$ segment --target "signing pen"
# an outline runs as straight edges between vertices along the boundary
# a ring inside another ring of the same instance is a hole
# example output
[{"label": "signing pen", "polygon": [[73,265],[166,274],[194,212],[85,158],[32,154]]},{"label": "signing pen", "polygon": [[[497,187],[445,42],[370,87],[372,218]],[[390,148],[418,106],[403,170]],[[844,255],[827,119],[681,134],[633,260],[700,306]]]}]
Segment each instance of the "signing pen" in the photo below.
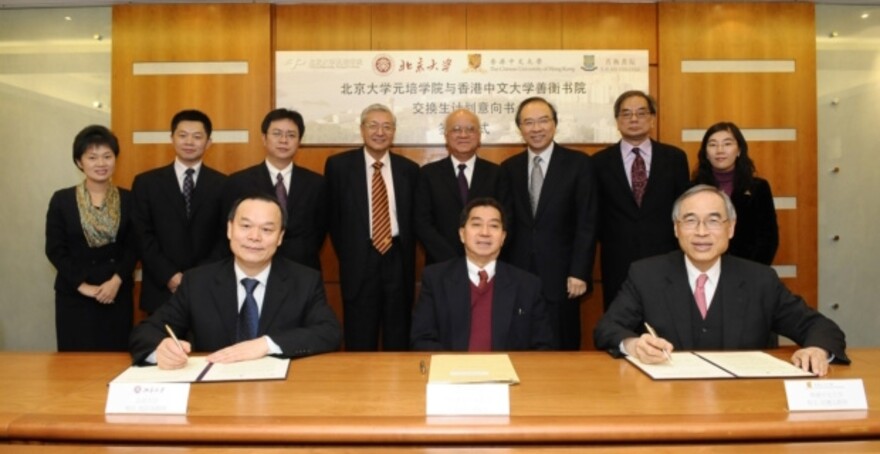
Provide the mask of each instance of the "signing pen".
[{"label": "signing pen", "polygon": [[182,346],[179,340],[171,328],[168,324],[165,324],[165,326],[166,330],[177,346],[180,350],[181,352],[185,353],[185,351]]},{"label": "signing pen", "polygon": [[[649,334],[656,339],[657,338],[658,338],[656,331],[646,322],[644,324]],[[667,359],[671,364],[673,360],[669,352],[665,348],[662,350]]]}]

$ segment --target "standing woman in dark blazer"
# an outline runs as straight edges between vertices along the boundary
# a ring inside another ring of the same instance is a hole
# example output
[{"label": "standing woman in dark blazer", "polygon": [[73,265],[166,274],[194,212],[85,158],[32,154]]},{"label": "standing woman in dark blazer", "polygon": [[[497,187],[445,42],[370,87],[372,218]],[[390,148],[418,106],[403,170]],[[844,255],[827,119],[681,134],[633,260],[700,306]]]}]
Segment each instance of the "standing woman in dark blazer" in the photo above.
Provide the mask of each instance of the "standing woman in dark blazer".
[{"label": "standing woman in dark blazer", "polygon": [[102,126],[95,125],[84,128],[76,137],[73,144],[73,161],[86,177],[81,184],[55,192],[50,201],[46,224],[46,255],[58,271],[55,283],[56,330],[58,351],[126,351],[132,324],[133,274],[136,258],[136,243],[129,219],[132,202],[129,191],[115,187],[111,181],[119,151],[118,140],[110,130]]},{"label": "standing woman in dark blazer", "polygon": [[748,145],[741,131],[735,124],[728,122],[721,122],[710,126],[704,135],[698,155],[698,165],[693,175],[693,183],[698,184],[708,184],[720,188],[732,199],[737,215],[735,230],[728,249],[728,254],[771,265],[779,244],[778,228],[775,207],[769,183],[764,179],[755,176],[755,165],[748,155]]}]

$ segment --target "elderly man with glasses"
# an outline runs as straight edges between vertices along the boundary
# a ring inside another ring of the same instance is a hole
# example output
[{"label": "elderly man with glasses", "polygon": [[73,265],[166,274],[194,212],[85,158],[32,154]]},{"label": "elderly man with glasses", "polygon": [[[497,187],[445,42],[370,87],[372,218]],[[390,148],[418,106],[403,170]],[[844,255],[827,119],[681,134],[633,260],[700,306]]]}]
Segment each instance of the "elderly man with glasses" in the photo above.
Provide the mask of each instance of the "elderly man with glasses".
[{"label": "elderly man with glasses", "polygon": [[[834,322],[807,306],[803,300],[789,291],[770,267],[724,254],[735,229],[736,213],[730,200],[723,191],[709,185],[699,185],[690,189],[676,200],[672,214],[675,234],[681,250],[635,262],[631,267],[627,278],[612,304],[594,330],[596,348],[609,350],[613,356],[632,355],[649,364],[667,361],[666,353],[675,350],[723,350],[764,349],[774,346],[776,334],[786,336],[801,346],[791,357],[792,364],[821,376],[827,374],[829,362],[849,363],[845,350],[845,335]],[[645,332],[648,325],[654,328],[656,335]]]}]

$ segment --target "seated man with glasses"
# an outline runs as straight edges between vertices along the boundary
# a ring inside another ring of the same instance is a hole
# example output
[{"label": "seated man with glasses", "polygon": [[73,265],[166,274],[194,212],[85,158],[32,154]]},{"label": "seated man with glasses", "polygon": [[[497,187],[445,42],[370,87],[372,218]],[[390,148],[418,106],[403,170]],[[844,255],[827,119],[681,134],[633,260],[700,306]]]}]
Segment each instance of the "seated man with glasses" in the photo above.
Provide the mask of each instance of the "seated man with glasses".
[{"label": "seated man with glasses", "polygon": [[[672,214],[675,233],[681,250],[635,262],[631,267],[626,281],[594,331],[594,341],[597,348],[607,350],[613,355],[633,355],[645,363],[659,363],[667,360],[665,353],[674,350],[718,350],[763,349],[773,346],[772,340],[777,333],[789,338],[802,347],[791,358],[792,364],[822,376],[827,373],[829,361],[849,363],[845,350],[845,335],[834,322],[807,306],[803,300],[789,291],[770,267],[724,254],[734,233],[736,214],[731,201],[724,192],[712,186],[698,184],[676,199]],[[657,337],[646,332],[646,323],[654,327]]]}]

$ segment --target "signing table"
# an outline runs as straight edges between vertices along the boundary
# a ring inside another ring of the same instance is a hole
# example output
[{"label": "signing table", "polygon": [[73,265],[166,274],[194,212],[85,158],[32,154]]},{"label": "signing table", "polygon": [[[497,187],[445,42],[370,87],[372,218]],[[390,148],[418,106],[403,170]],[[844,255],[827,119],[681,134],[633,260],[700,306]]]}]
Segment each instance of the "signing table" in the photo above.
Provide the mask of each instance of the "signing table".
[{"label": "signing table", "polygon": [[[75,453],[76,445],[189,446],[192,450],[204,445],[233,447],[294,445],[318,448],[397,445],[403,451],[462,446],[511,452],[543,446],[550,451],[576,445],[604,445],[618,448],[622,445],[659,445],[753,443],[788,450],[805,443],[821,442],[824,446],[880,448],[880,349],[852,349],[852,366],[832,365],[829,378],[863,378],[868,398],[869,411],[788,413],[782,379],[756,379],[680,381],[653,381],[626,361],[613,359],[603,352],[513,353],[509,354],[522,383],[510,388],[511,417],[425,417],[425,375],[419,366],[431,356],[423,353],[335,353],[293,360],[286,381],[192,384],[187,416],[104,415],[108,382],[130,364],[127,354],[0,353],[0,385],[5,393],[0,405],[0,437],[26,452],[22,443],[51,443]],[[775,351],[775,355],[786,359],[791,351]]]}]

